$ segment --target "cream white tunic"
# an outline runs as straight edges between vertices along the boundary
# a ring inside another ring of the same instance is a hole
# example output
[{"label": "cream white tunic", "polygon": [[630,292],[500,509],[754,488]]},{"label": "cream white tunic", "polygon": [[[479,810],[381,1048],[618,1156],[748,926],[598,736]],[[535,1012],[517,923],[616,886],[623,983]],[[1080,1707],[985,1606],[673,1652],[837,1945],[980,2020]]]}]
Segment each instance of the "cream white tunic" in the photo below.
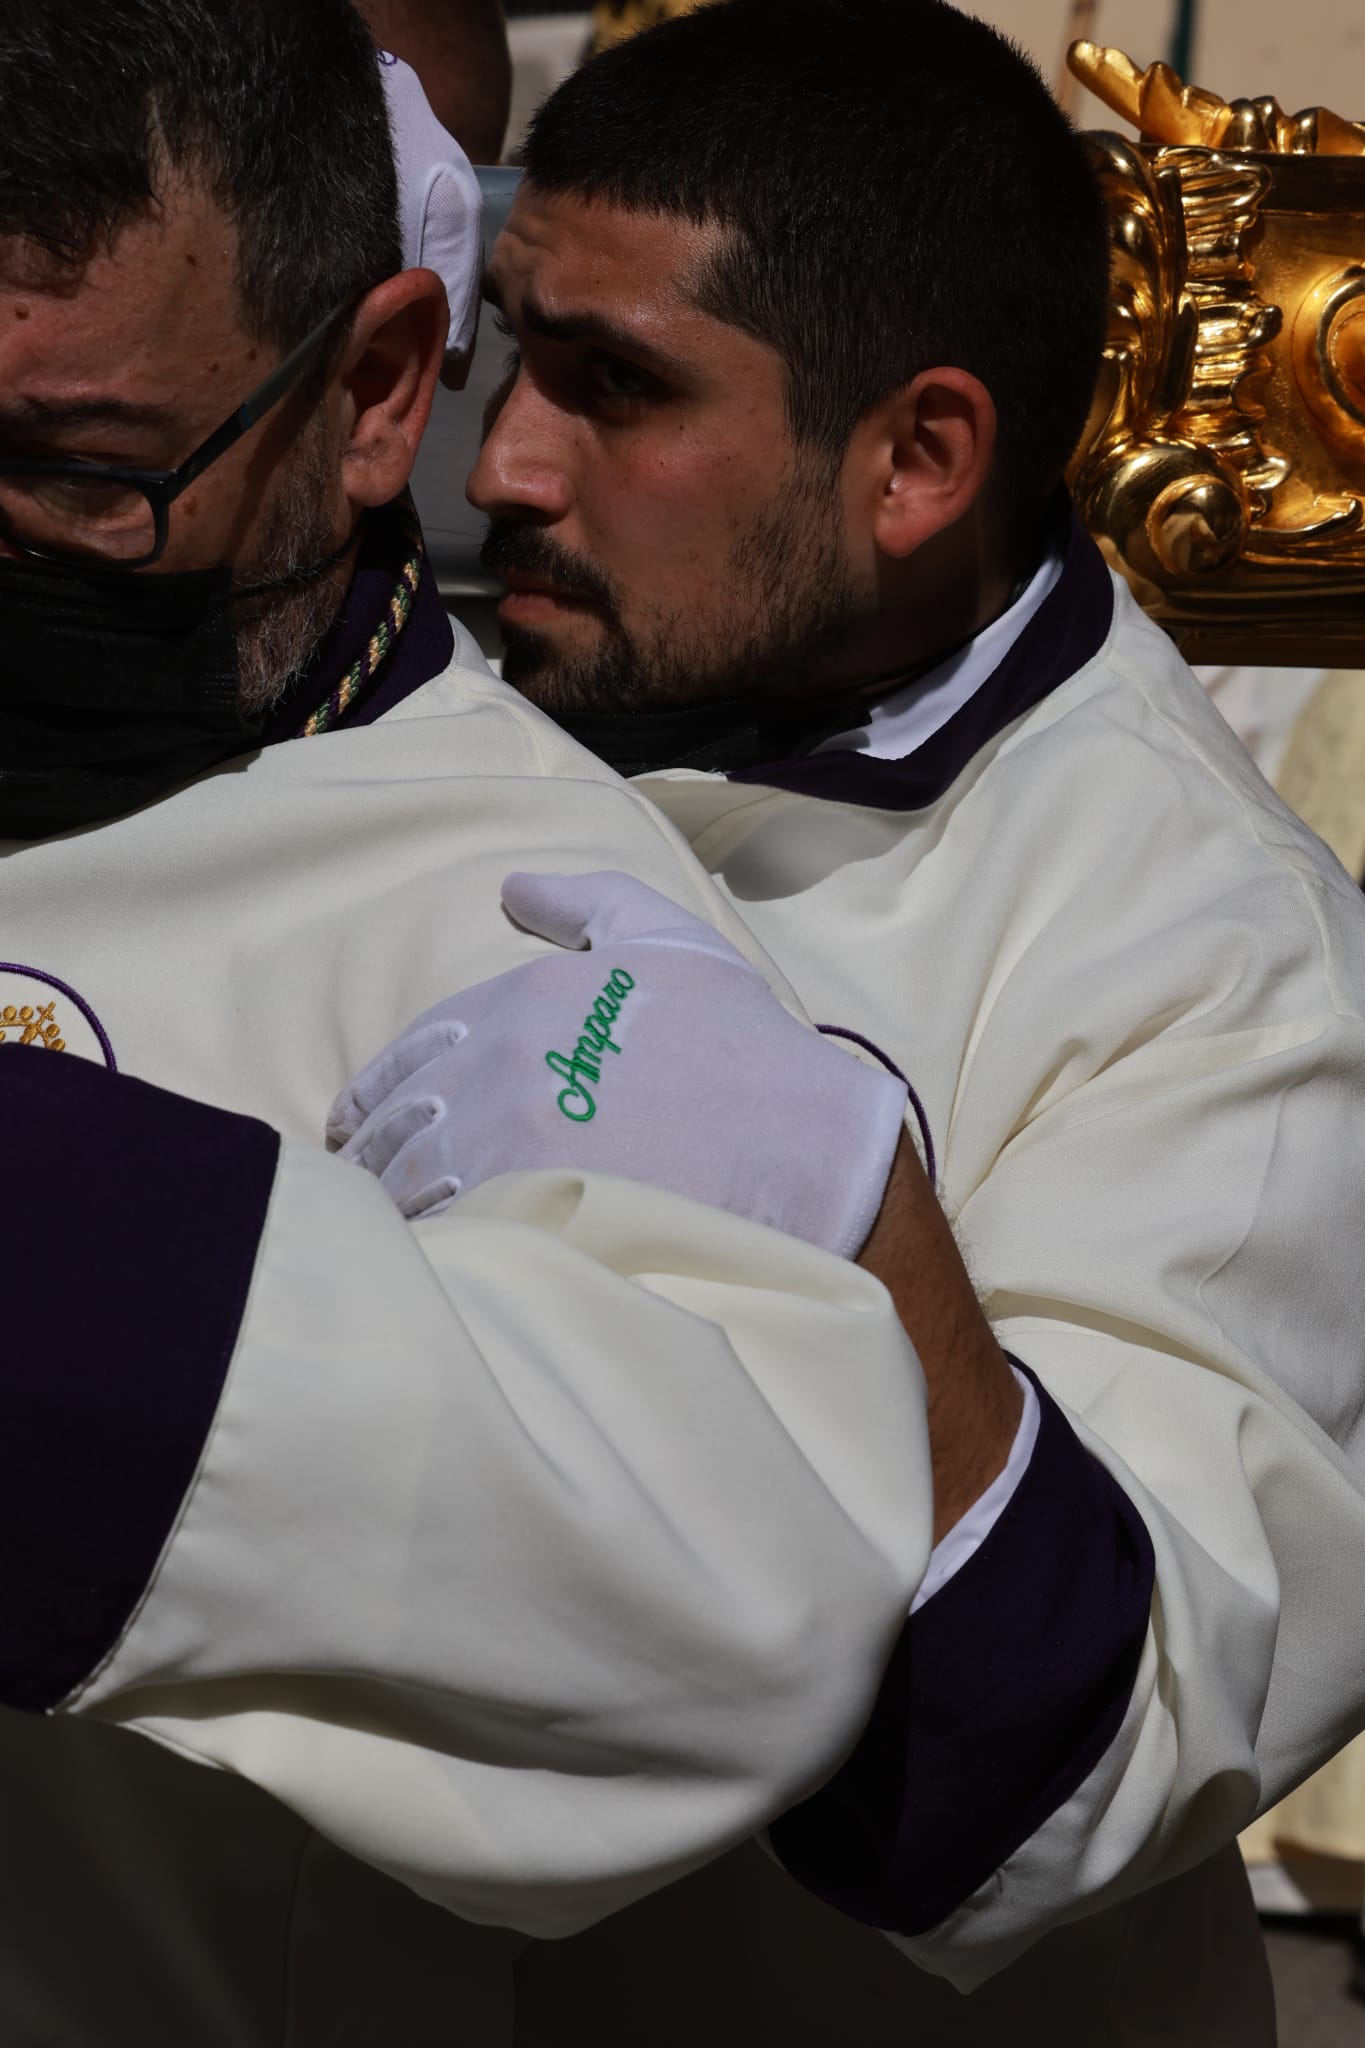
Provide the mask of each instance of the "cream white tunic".
[{"label": "cream white tunic", "polygon": [[[456,1915],[555,1935],[587,1923],[742,1839],[830,1770],[858,1732],[929,1552],[929,1489],[922,1379],[882,1289],[855,1268],[787,1238],[637,1184],[561,1174],[509,1175],[413,1230],[366,1175],[326,1155],[318,1141],[328,1100],[358,1066],[430,1002],[544,950],[500,913],[499,882],[512,867],[626,868],[754,948],[739,920],[650,807],[489,676],[466,638],[452,668],[377,724],[235,762],[121,822],[5,852],[0,1018],[59,1058],[115,1059],[121,1072],[270,1123],[286,1134],[242,1323],[201,1463],[135,1611],[54,1724],[0,1715],[8,1777],[0,2039],[85,2044],[274,2041],[281,1970],[302,2013],[289,2043],[335,2043],[361,1977],[389,1976],[387,2041],[416,2042],[482,1968]],[[412,1888],[398,1892],[308,1837],[309,1827]],[[152,1752],[115,1731],[130,1728],[232,1779]],[[215,1187],[205,1182],[201,1226],[216,1232]],[[394,1931],[376,1956],[366,1930],[381,1920]],[[407,1968],[412,1943],[440,1960]]]},{"label": "cream white tunic", "polygon": [[[901,809],[680,770],[641,777],[819,1019],[854,1025],[903,1065],[927,1107],[944,1197],[999,1339],[1033,1371],[1140,1512],[1156,1552],[1155,1601],[1136,1686],[1118,1736],[1084,1781],[944,1922],[903,1944],[916,1962],[967,1987],[1007,1965],[1042,1928],[1095,1910],[1195,1864],[1327,1755],[1365,1720],[1365,1329],[1360,1312],[1360,1258],[1365,1229],[1365,911],[1353,882],[1269,790],[1171,647],[1116,580],[1111,628],[1081,666],[985,741],[937,794]],[[1212,2038],[1181,2031],[1181,1958],[1151,1955],[1169,1998],[1153,2042]],[[1065,1998],[1064,1981],[1045,1981],[1036,2015]]]},{"label": "cream white tunic", "polygon": [[[1157,1597],[1132,1699],[1118,1735],[1084,1781],[949,1920],[907,1944],[922,1968],[982,1991],[964,2002],[877,1937],[813,1903],[749,1848],[569,1942],[536,1946],[439,1917],[333,1852],[250,1786],[184,1769],[113,1730],[13,1722],[22,1761],[47,1737],[88,1746],[62,1772],[85,1771],[85,1815],[144,1813],[159,1854],[128,1891],[95,1879],[90,1842],[57,1862],[71,1912],[87,1911],[104,1984],[159,1947],[155,1986],[128,1985],[131,2040],[447,2041],[538,2048],[758,2038],[775,2013],[787,2042],[871,2042],[1095,2041],[1243,2048],[1272,2038],[1252,1923],[1238,1908],[1236,1857],[1192,1867],[1359,1723],[1365,1494],[1360,1471],[1363,1372],[1352,1266],[1360,1225],[1356,1146],[1364,1045],[1361,908],[1346,878],[1270,796],[1167,645],[1118,592],[1112,631],[1085,666],[986,743],[934,801],[903,811],[676,773],[643,784],[677,821],[815,1016],[859,1028],[899,1058],[927,1103],[944,1188],[996,1327],[1142,1514],[1156,1553]],[[230,1757],[270,1786],[278,1734],[272,1717],[150,1714],[134,1692],[130,1720]],[[324,1740],[315,1772],[291,1750],[277,1788],[305,1816],[337,1799],[352,1826],[367,1783],[346,1800]],[[37,1799],[29,1872],[51,1865],[57,1830],[27,1767],[24,1803]],[[345,1616],[355,1546],[336,1487],[339,1563],[326,1611]],[[861,1497],[868,1414],[839,1437],[847,1497]],[[409,1014],[475,971],[404,988]],[[294,2035],[269,2031],[283,1969]],[[278,1637],[311,1626],[303,1585]],[[180,1865],[178,1916],[152,1874]],[[6,1902],[15,1929],[43,1922],[28,1898]],[[90,1769],[100,1747],[127,1751],[122,1774]],[[166,2011],[221,2015],[176,2037]],[[496,1881],[509,1898],[529,1829]],[[58,2038],[123,2045],[95,2023]],[[448,1829],[435,1824],[425,1853],[448,1853]],[[813,1462],[828,1412],[801,1443]],[[248,1925],[243,1872],[259,1873]]]}]

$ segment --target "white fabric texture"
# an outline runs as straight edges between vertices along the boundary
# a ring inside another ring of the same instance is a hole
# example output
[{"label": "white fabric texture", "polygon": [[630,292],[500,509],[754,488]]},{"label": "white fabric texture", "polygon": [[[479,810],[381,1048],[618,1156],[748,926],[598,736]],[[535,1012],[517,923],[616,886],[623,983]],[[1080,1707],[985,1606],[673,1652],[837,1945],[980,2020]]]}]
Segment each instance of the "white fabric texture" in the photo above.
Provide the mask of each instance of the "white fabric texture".
[{"label": "white fabric texture", "polygon": [[[1051,548],[1014,602],[979,634],[910,685],[874,706],[864,724],[824,741],[816,752],[855,751],[886,761],[907,758],[935,734],[986,682],[1053,590],[1061,574],[1063,547],[1059,541]],[[916,1612],[960,1570],[990,1534],[1027,1469],[1037,1435],[1039,1415],[1037,1397],[1029,1381],[1015,1373],[1024,1391],[1024,1407],[1006,1468],[937,1545],[911,1611]]]},{"label": "white fabric texture", "polygon": [[404,1226],[375,1181],[306,1144],[288,1143],[251,1306],[211,1445],[156,1579],[124,1641],[73,1705],[255,1780],[336,1841],[467,1920],[558,1936],[576,1930],[729,1847],[814,1785],[859,1731],[896,1630],[881,1604],[901,1576],[894,1558],[927,1505],[903,1506],[905,1442],[920,1429],[919,1393],[907,1373],[895,1391],[850,1360],[850,1324],[864,1323],[863,1356],[897,1346],[890,1303],[856,1268],[699,1206],[679,1229],[677,1199],[636,1183],[566,1174],[504,1175],[432,1223]]},{"label": "white fabric texture", "polygon": [[1359,1311],[1359,1248],[1365,1228],[1359,1137],[1365,1046],[1365,906],[1349,878],[1269,790],[1171,645],[1116,582],[1113,629],[1097,656],[978,754],[944,795],[912,812],[879,811],[677,770],[638,782],[679,825],[816,1016],[833,1008],[912,1075],[938,1146],[940,1181],[975,1283],[1002,1343],[1031,1369],[1139,1509],[1156,1549],[1154,1618],[1125,1725],[1086,1783],[947,1924],[908,1945],[916,1961],[967,1986],[1003,1967],[1048,1925],[1100,1908],[1193,1864],[1338,1748],[1365,1719],[1365,1337]]},{"label": "white fabric texture", "polygon": [[400,227],[406,266],[434,270],[445,285],[450,309],[450,325],[446,348],[447,373],[465,371],[472,353],[478,324],[483,263],[481,191],[474,170],[459,143],[445,129],[431,109],[415,70],[389,52],[379,56],[393,140],[399,187]]},{"label": "white fabric texture", "polygon": [[[874,812],[684,773],[647,781],[811,1008],[865,1032],[913,1074],[942,1153],[942,1180],[979,1289],[998,1327],[1136,1502],[1156,1543],[1158,1607],[1126,1726],[1089,1781],[953,1920],[916,1943],[901,1987],[874,2008],[856,1974],[839,1979],[840,2024],[863,2044],[924,2039],[1056,2039],[1060,2013],[1097,2039],[1086,1997],[1141,1955],[1107,2019],[1125,2048],[1260,2048],[1253,2017],[1192,1975],[1226,1956],[1210,1932],[1241,1876],[1229,1852],[1210,1898],[1205,1849],[1337,1745],[1359,1719],[1365,1423],[1357,1295],[1363,912],[1349,881],[1265,789],[1170,647],[1119,591],[1113,635],[1094,661],[993,743],[940,799],[916,814]],[[117,825],[6,858],[10,956],[63,977],[92,1002],[130,1070],[308,1135],[345,1077],[451,987],[497,974],[539,950],[496,914],[497,881],[533,844],[549,864],[585,871],[622,857],[621,800],[602,771],[485,677],[467,641],[465,665],[367,731],[277,750]],[[292,2048],[368,2048],[366,1991],[387,1987],[391,2039],[444,2042],[455,2010],[471,2048],[516,2042],[505,1935],[446,1919],[330,1852],[250,1785],[150,1754],[116,1729],[70,1719],[51,1732],[0,1714],[0,1750],[24,1796],[6,1810],[11,1892],[0,1920],[0,2035],[43,2022],[65,2048],[256,2047],[270,2036],[235,2015],[249,1983],[272,2015],[287,1957]],[[381,1618],[365,1548],[377,1511],[349,1417],[339,1425],[334,1494],[360,1487],[353,1533],[336,1507],[314,1554],[287,1528],[287,1586],[270,1547],[285,1510],[271,1498],[258,1545],[228,1496],[277,1398],[310,1501],[333,1467],[327,1360],[276,1390],[267,1368],[310,1289],[337,1288],[341,1337],[367,1261],[389,1273],[392,1216],[373,1186],[344,1229],[312,1237],[286,1186],[333,1193],[339,1164],[291,1146],[272,1224],[268,1273],[196,1500],[196,1544],[170,1548],[145,1652],[157,1686],[105,1697],[101,1713],[182,1715],[196,1752],[253,1771],[326,1825],[337,1798],[348,1838],[396,1868],[425,1823],[391,1795],[390,1763],[417,1772],[430,1694],[419,1689],[390,1741],[353,1683],[286,1672],[260,1715],[261,1676],[207,1680],[252,1575],[264,1604],[248,1650],[264,1665],[317,1572],[317,1616],[343,1646],[386,1624],[385,1659],[450,1649],[436,1590],[406,1606],[426,1574],[431,1525],[415,1515],[401,1594]],[[895,1632],[928,1552],[887,1569],[888,1531],[928,1499],[923,1447],[870,1380],[905,1357],[846,1294],[819,1294],[817,1339],[835,1382],[809,1371],[809,1428],[747,1415],[764,1467],[794,1444],[804,1527],[836,1535],[812,1594],[811,1657],[823,1657],[826,1610],[855,1601],[871,1637]],[[802,1320],[798,1294],[776,1319],[750,1259],[762,1231],[730,1223],[714,1328],[774,1372]],[[538,1223],[515,1250],[516,1285],[489,1310],[501,1373],[533,1305],[530,1345],[552,1322]],[[655,1904],[672,1951],[708,1964],[727,1899],[718,1866]],[[803,1728],[801,1646],[787,1643],[792,1693],[773,1720],[786,1768],[841,1746],[826,1705]],[[664,832],[631,841],[631,870],[706,915]],[[846,1924],[799,1899],[785,1944],[823,1963],[842,1952]],[[1000,1993],[935,2034],[943,1997],[924,1969]],[[613,1463],[610,1429],[602,1442],[624,1549],[650,1517]],[[625,1244],[625,1284],[669,1308],[676,1284]],[[437,1728],[422,1799],[458,1789],[448,1721]],[[696,1584],[703,1606],[727,1595],[722,1640],[765,1615],[722,1582]],[[809,1287],[859,1284],[857,1271],[795,1248]],[[177,1639],[209,1591],[224,1632],[209,1645]],[[406,1323],[387,1332],[375,1383],[395,1360],[407,1388]],[[425,1261],[461,1220],[459,1210],[415,1231]],[[698,1417],[688,1437],[703,1532],[708,1505]],[[643,1855],[655,1829],[646,1780],[630,1821]],[[866,1577],[841,1547],[845,1515],[867,1538]],[[553,1829],[592,1831],[589,1785]],[[90,1911],[89,1870],[108,1869],[114,1841],[118,1876]],[[1186,1949],[1152,1930],[1163,1915],[1199,1935]],[[792,1559],[784,1612],[810,1571],[804,1549]],[[785,1945],[775,1930],[755,1965],[781,1971]],[[644,2007],[622,2017],[648,2040],[660,2015]],[[722,909],[714,920],[752,958],[753,943]],[[700,1766],[711,1802],[718,1716]],[[485,1901],[500,1887],[486,1864],[468,1882]],[[141,1652],[135,1627],[119,1655],[134,1681]],[[757,1727],[750,1803],[766,1796]],[[66,2021],[80,1999],[96,2006],[85,2034]],[[432,1431],[432,1469],[461,1448]],[[848,1364],[859,1410],[840,1428]],[[544,1191],[581,1219],[562,1176]],[[566,1411],[578,1400],[578,1353],[566,1370]],[[385,1794],[364,1810],[371,1763]]]},{"label": "white fabric texture", "polygon": [[611,872],[589,876],[512,875],[503,884],[502,901],[517,925],[563,949],[437,1004],[385,1049],[340,1094],[328,1115],[327,1135],[345,1160],[372,1172],[406,1217],[434,1215],[499,1173],[549,1166],[610,1173],[655,1184],[851,1258],[860,1250],[877,1216],[904,1121],[906,1085],[795,1021],[751,964],[713,928],[630,876]]},{"label": "white fabric texture", "polygon": [[[326,1107],[349,1076],[436,999],[548,953],[500,909],[501,879],[529,855],[566,874],[623,863],[762,962],[751,936],[655,811],[489,675],[465,634],[452,667],[376,725],[270,749],[97,830],[4,849],[7,957],[61,980],[97,1015],[123,1071],[274,1124],[287,1138],[247,1314],[203,1465],[144,1600],[35,1784],[30,1729],[0,1713],[0,1753],[27,1784],[23,1827],[7,1812],[8,1868],[47,1888],[29,1902],[51,1945],[0,1933],[0,2037],[17,2040],[55,1984],[92,1997],[61,1874],[94,1860],[130,1749],[93,1721],[135,1730],[264,1787],[331,1839],[464,1917],[559,1933],[624,1903],[756,1828],[839,1761],[860,1728],[930,1551],[931,1502],[921,1375],[883,1289],[852,1264],[679,1197],[606,1176],[506,1175],[414,1229],[371,1180],[321,1149]],[[287,1951],[300,1972],[327,1971],[339,1946],[373,1955],[366,1921],[341,1914],[307,1954],[262,1902],[291,1897],[290,1848],[268,1801],[187,1767],[161,1775],[167,1802],[123,1838],[123,1878],[160,1945],[105,1988],[106,2031],[91,2041],[219,2041],[238,1967],[253,1982]],[[159,2009],[164,1959],[168,1986],[182,1962],[203,1995],[193,2030]],[[218,1860],[227,1814],[239,1854]]]}]

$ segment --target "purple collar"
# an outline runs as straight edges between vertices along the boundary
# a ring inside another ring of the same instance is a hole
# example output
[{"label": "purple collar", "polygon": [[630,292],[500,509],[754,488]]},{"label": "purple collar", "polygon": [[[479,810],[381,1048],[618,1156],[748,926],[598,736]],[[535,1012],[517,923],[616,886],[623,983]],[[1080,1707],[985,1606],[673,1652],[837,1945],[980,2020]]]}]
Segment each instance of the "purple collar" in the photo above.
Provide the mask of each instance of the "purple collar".
[{"label": "purple collar", "polygon": [[[292,738],[303,721],[365,649],[388,605],[407,557],[400,522],[385,510],[368,521],[353,579],[342,612],[312,656],[302,677],[270,712],[260,744],[265,747]],[[435,574],[427,558],[409,619],[391,654],[367,690],[346,713],[335,730],[372,724],[449,665],[454,649],[454,632],[438,591]]]},{"label": "purple collar", "polygon": [[1061,572],[1050,594],[991,675],[946,723],[917,749],[897,761],[873,758],[852,749],[809,754],[731,771],[726,779],[793,791],[830,801],[894,811],[911,811],[930,805],[950,787],[977,753],[1010,723],[1043,700],[1098,653],[1112,627],[1114,589],[1100,550],[1072,511]]}]

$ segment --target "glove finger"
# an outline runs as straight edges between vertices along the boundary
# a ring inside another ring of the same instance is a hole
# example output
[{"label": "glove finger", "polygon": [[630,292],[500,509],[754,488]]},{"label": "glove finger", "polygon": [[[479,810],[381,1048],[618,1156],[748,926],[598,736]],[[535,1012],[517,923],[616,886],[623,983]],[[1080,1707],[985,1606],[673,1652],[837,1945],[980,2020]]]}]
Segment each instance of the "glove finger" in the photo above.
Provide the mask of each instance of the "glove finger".
[{"label": "glove finger", "polygon": [[402,1214],[410,1220],[437,1215],[449,1208],[462,1192],[462,1182],[448,1175],[442,1175],[434,1181],[426,1183],[416,1195],[402,1197],[397,1204]]},{"label": "glove finger", "polygon": [[507,876],[502,887],[502,904],[515,921],[525,929],[568,949],[601,948],[622,941],[643,939],[696,950],[749,968],[749,964],[717,931],[661,893],[617,870],[570,876],[519,872]]},{"label": "glove finger", "polygon": [[435,1016],[415,1024],[381,1050],[334,1099],[326,1118],[326,1140],[332,1147],[343,1147],[403,1084],[468,1036],[463,1020],[447,1016]]},{"label": "glove finger", "polygon": [[341,1150],[339,1156],[382,1178],[391,1172],[399,1155],[411,1141],[429,1131],[444,1113],[442,1102],[431,1096],[419,1096],[404,1101],[396,1107],[384,1106],[360,1128]]}]

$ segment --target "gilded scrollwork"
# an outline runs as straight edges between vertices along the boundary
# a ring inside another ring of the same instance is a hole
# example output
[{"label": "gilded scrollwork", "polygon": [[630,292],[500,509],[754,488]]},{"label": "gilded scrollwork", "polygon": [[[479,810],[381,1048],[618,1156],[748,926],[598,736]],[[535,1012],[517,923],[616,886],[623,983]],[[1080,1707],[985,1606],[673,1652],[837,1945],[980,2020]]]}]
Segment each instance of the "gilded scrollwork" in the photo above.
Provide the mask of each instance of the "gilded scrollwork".
[{"label": "gilded scrollwork", "polygon": [[1365,266],[1352,263],[1305,294],[1295,316],[1292,341],[1295,374],[1312,416],[1351,480],[1365,486]]},{"label": "gilded scrollwork", "polygon": [[1231,658],[1255,637],[1260,659],[1313,660],[1354,647],[1365,664],[1365,127],[1318,108],[1287,117],[1272,98],[1230,102],[1184,83],[1164,65],[1141,71],[1120,53],[1081,42],[1070,57],[1078,78],[1143,131],[1140,142],[1100,133],[1090,139],[1111,223],[1112,295],[1104,370],[1071,480],[1083,515],[1147,606],[1205,658]]},{"label": "gilded scrollwork", "polygon": [[1184,83],[1168,65],[1156,62],[1141,70],[1122,51],[1081,40],[1072,45],[1068,59],[1071,70],[1105,105],[1138,128],[1146,140],[1163,145],[1265,153],[1365,156],[1365,124],[1349,121],[1319,106],[1288,116],[1272,95],[1229,101],[1212,92]]}]

